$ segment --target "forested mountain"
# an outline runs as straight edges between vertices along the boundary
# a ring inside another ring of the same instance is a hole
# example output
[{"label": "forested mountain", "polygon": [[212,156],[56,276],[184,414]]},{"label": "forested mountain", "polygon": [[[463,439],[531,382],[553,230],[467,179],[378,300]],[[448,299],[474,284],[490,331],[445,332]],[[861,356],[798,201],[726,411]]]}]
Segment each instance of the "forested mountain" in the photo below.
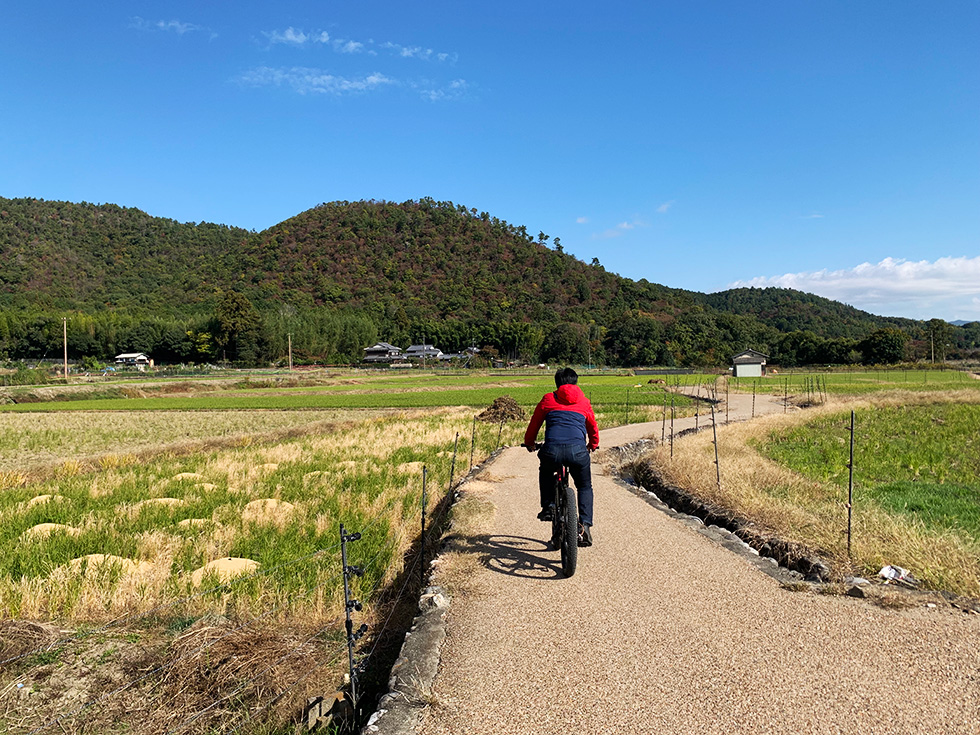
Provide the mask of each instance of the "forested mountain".
[{"label": "forested mountain", "polygon": [[774,288],[739,288],[711,294],[698,294],[698,301],[722,312],[752,316],[782,332],[809,330],[823,337],[836,338],[862,338],[875,328],[894,328],[909,330],[914,329],[915,321],[910,319],[881,317],[832,300],[792,289]]},{"label": "forested mountain", "polygon": [[247,240],[255,234],[242,229],[206,223],[187,224],[148,215],[140,210],[115,206],[0,198],[0,308],[100,309],[106,307],[118,307],[158,314],[189,313],[212,296],[215,288],[225,284],[238,272],[238,253]]},{"label": "forested mountain", "polygon": [[790,361],[843,361],[861,358],[861,341],[877,330],[894,329],[905,341],[923,338],[923,323],[882,318],[812,295],[780,289],[744,289],[709,295],[623,278],[563,252],[560,242],[460,205],[426,199],[401,203],[367,201],[325,203],[259,233],[222,225],[183,223],[116,206],[0,198],[0,359],[36,358],[59,351],[62,317],[69,316],[69,355],[105,359],[118,351],[145,351],[159,361],[209,361],[226,359],[243,364],[262,364],[283,356],[289,334],[298,359],[336,362],[357,360],[363,347],[379,338],[404,346],[424,339],[449,352],[474,344],[513,358],[605,361],[616,364],[723,365],[736,352],[750,346]]}]

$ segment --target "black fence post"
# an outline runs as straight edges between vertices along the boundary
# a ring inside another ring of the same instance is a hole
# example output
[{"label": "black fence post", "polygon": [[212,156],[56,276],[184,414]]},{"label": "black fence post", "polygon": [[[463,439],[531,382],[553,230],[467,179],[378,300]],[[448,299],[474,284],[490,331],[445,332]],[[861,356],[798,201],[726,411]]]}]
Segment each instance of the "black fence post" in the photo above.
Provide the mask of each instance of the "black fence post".
[{"label": "black fence post", "polygon": [[459,433],[457,431],[454,444],[454,450],[452,459],[450,476],[449,481],[449,486],[448,491],[451,492],[453,487],[454,475],[456,463],[459,437]]},{"label": "black fence post", "polygon": [[361,539],[361,534],[357,532],[347,535],[344,525],[340,523],[340,531],[345,603],[345,627],[347,638],[348,657],[351,687],[351,700],[356,712],[357,702],[357,673],[354,663],[354,644],[368,631],[368,625],[362,624],[357,631],[353,631],[352,611],[359,611],[363,608],[361,602],[351,597],[350,580],[351,576],[362,576],[364,572],[363,568],[347,565],[347,544]]},{"label": "black fence post", "polygon": [[696,390],[696,395],[695,400],[696,404],[695,427],[695,432],[699,431],[699,425],[700,403],[700,384],[698,384]]},{"label": "black fence post", "polygon": [[471,471],[473,466],[474,461],[475,445],[475,439],[477,418],[474,416],[472,425],[471,446],[469,468]]},{"label": "black fence post", "polygon": [[715,458],[717,487],[720,492],[721,489],[720,465],[718,445],[717,432],[715,417],[715,407],[712,403],[711,408],[712,420],[713,438]]}]

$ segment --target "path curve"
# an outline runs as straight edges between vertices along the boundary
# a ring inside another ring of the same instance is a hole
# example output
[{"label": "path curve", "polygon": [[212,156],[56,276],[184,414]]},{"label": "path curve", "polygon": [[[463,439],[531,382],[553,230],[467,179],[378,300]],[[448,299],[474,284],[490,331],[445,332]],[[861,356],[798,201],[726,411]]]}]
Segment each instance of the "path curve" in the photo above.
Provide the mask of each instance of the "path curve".
[{"label": "path curve", "polygon": [[[446,640],[431,699],[420,726],[422,735],[614,733],[980,733],[980,616],[939,608],[883,609],[855,599],[788,592],[742,559],[656,510],[595,467],[595,546],[580,550],[578,570],[572,579],[561,578],[558,554],[546,548],[547,525],[536,521],[536,456],[511,447],[492,466],[495,511],[492,533],[470,540],[483,561],[469,593],[455,596],[448,614]],[[602,431],[604,448],[647,436],[660,439],[660,422]],[[747,417],[749,396],[732,396],[732,419]],[[782,405],[764,398],[757,405],[758,413],[783,410]]]}]

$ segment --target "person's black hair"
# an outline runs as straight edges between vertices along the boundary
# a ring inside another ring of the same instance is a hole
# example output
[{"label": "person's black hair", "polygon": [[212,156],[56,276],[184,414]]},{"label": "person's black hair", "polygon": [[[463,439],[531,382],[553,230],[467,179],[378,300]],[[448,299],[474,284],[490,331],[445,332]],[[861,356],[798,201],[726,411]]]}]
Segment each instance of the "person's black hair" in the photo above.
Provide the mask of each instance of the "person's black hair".
[{"label": "person's black hair", "polygon": [[556,388],[567,384],[576,385],[578,381],[578,375],[572,368],[568,367],[557,370],[555,377]]}]

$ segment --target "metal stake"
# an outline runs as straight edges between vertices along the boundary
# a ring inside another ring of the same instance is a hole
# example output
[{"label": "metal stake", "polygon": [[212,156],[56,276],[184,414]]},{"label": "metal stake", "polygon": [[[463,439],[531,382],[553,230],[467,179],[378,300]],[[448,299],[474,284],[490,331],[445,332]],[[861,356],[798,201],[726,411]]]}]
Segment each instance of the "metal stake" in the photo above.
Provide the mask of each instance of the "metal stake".
[{"label": "metal stake", "polygon": [[852,532],[853,488],[854,452],[854,435],[855,413],[852,409],[851,413],[850,430],[850,452],[848,466],[849,472],[848,495],[848,501],[847,505],[848,513],[847,548],[849,558],[851,557],[852,545]]},{"label": "metal stake", "polygon": [[721,488],[720,465],[715,415],[715,408],[713,403],[711,407],[712,419],[713,438],[715,457],[716,471],[717,487],[720,492]]},{"label": "metal stake", "polygon": [[667,393],[665,389],[663,398],[664,398],[663,411],[662,430],[661,443],[665,442],[666,434],[666,426],[667,404]]},{"label": "metal stake", "polygon": [[422,497],[421,520],[421,535],[420,558],[420,589],[424,589],[425,585],[425,550],[426,528],[427,490],[427,467],[423,465],[422,472]]}]

